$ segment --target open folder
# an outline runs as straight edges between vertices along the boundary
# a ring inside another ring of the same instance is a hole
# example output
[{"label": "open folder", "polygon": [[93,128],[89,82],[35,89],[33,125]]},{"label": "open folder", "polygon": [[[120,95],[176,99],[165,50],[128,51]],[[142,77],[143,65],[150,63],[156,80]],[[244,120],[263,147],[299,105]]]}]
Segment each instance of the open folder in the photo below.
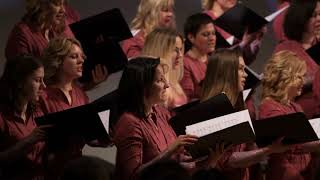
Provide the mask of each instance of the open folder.
[{"label": "open folder", "polygon": [[303,113],[299,112],[300,113],[294,113],[286,115],[277,116],[265,119],[253,121],[253,125],[256,135],[256,142],[259,147],[261,147],[269,145],[277,139],[283,137],[282,143],[287,144],[292,144],[301,143],[318,140],[319,138],[306,117]]},{"label": "open folder", "polygon": [[229,144],[235,145],[247,142],[253,142],[255,139],[255,135],[248,110],[244,110],[239,112],[238,112],[215,118],[205,121],[191,125],[186,127],[186,133],[200,137],[198,141],[193,145],[187,148],[193,158],[199,158],[208,155],[210,147],[214,152],[217,143],[223,143],[226,145],[231,145]]},{"label": "open folder", "polygon": [[245,71],[247,74],[248,75],[246,79],[244,89],[253,89],[257,87],[260,83],[262,79],[263,75],[261,74],[256,73],[255,71],[250,68],[251,67],[246,66],[245,69]]},{"label": "open folder", "polygon": [[178,135],[185,134],[186,126],[190,125],[207,120],[235,112],[235,111],[232,105],[227,97],[224,93],[221,93],[205,101],[196,104],[191,107],[186,108],[186,110],[182,112],[176,114],[176,116],[172,117],[169,122],[172,127],[176,133]]},{"label": "open folder", "polygon": [[88,58],[84,63],[83,75],[80,81],[90,81],[92,78],[91,72],[97,64],[101,64],[106,66],[109,74],[116,72],[123,69],[127,62],[127,58],[119,44],[120,41],[133,37],[132,36],[131,32],[126,22],[119,9],[112,9],[90,17],[74,23],[69,26],[77,39],[81,42],[84,52]]},{"label": "open folder", "polygon": [[248,32],[251,33],[255,32],[259,30],[265,25],[273,20],[280,14],[289,7],[285,7],[283,8],[278,10],[265,18],[259,15],[258,14],[242,4],[239,3],[227,11],[214,21],[214,25],[215,24],[238,39],[242,39],[243,35],[248,27]]},{"label": "open folder", "polygon": [[110,134],[109,130],[113,121],[109,120],[112,119],[113,107],[117,100],[114,91],[100,99],[89,104],[84,105],[53,113],[47,114],[43,116],[39,117],[35,119],[37,126],[44,125],[53,125],[53,127],[48,129],[49,142],[53,142],[52,144],[58,143],[67,138],[72,136],[81,137],[88,142],[98,139],[110,139]]}]

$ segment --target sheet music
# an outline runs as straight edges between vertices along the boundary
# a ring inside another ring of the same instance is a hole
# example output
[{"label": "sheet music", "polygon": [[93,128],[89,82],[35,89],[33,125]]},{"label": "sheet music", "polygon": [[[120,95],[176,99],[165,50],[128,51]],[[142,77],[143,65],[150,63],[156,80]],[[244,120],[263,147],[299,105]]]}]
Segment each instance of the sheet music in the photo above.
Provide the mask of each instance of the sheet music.
[{"label": "sheet music", "polygon": [[270,22],[274,20],[278,15],[284,11],[289,8],[290,5],[288,5],[280,9],[266,17],[264,18],[269,22]]},{"label": "sheet music", "polygon": [[195,135],[199,137],[202,137],[213,133],[222,130],[236,125],[244,122],[248,122],[250,125],[253,132],[254,132],[250,116],[248,110],[245,110],[216,118],[215,118],[205,121],[191,125],[186,127],[186,134]]},{"label": "sheet music", "polygon": [[243,90],[243,99],[245,102],[252,89],[251,88],[249,89]]},{"label": "sheet music", "polygon": [[316,134],[317,134],[319,140],[320,138],[320,118],[315,118],[317,119],[310,119],[309,122],[311,125]]},{"label": "sheet music", "polygon": [[234,36],[231,36],[225,40],[231,45],[233,45],[235,38]]},{"label": "sheet music", "polygon": [[108,134],[109,134],[109,122],[110,110],[107,110],[103,111],[98,113],[98,114],[102,123]]}]

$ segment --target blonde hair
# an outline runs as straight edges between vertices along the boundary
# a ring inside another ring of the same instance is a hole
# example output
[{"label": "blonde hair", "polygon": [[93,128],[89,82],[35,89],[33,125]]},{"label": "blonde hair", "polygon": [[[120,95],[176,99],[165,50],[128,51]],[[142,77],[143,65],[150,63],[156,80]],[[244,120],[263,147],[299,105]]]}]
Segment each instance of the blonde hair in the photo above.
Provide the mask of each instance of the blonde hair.
[{"label": "blonde hair", "polygon": [[264,75],[262,81],[262,99],[269,97],[283,104],[288,104],[289,101],[288,96],[288,90],[290,86],[300,83],[304,80],[298,78],[303,76],[306,71],[306,66],[305,62],[299,59],[296,54],[290,51],[284,50],[286,51],[280,51],[273,55],[266,65],[264,71]]},{"label": "blonde hair", "polygon": [[[143,30],[145,36],[149,34],[154,28],[158,26],[160,20],[159,17],[161,10],[169,7],[174,6],[174,0],[140,0],[140,4],[139,4],[135,18],[133,19],[131,24],[131,28],[137,30]],[[175,21],[173,17],[171,28],[175,28]]]},{"label": "blonde hair", "polygon": [[47,25],[51,23],[49,18],[51,13],[52,13],[51,8],[52,10],[52,5],[56,5],[63,6],[64,4],[64,0],[25,0],[26,6],[26,12],[23,18],[23,20],[27,22],[27,23],[31,23],[36,25],[39,26]]},{"label": "blonde hair", "polygon": [[234,50],[228,49],[218,49],[209,57],[206,74],[202,86],[201,101],[204,101],[223,92],[224,92],[229,99],[232,105],[238,110],[243,109],[244,107],[244,103],[241,97],[242,97],[239,88],[239,80],[238,76],[239,62],[239,58],[241,57],[241,53],[239,49]]},{"label": "blonde hair", "polygon": [[202,9],[205,10],[211,10],[213,6],[215,0],[201,0],[202,5]]},{"label": "blonde hair", "polygon": [[161,64],[166,64],[168,67],[168,71],[165,75],[170,85],[170,86],[167,92],[168,101],[172,101],[175,97],[175,95],[186,96],[182,88],[179,83],[183,76],[183,63],[182,58],[179,66],[177,69],[173,69],[172,64],[173,64],[172,59],[172,54],[175,49],[176,45],[176,37],[180,37],[183,43],[182,36],[177,33],[177,31],[169,28],[156,28],[147,36],[145,42],[144,47],[142,51],[142,55],[147,56],[155,56],[160,57]]},{"label": "blonde hair", "polygon": [[74,44],[75,45],[76,45],[82,49],[80,42],[74,38],[57,38],[50,41],[47,48],[44,51],[42,56],[42,60],[44,65],[45,71],[45,75],[44,80],[47,85],[51,85],[57,83],[59,80],[59,70],[61,70],[65,57],[67,57],[71,50]]}]

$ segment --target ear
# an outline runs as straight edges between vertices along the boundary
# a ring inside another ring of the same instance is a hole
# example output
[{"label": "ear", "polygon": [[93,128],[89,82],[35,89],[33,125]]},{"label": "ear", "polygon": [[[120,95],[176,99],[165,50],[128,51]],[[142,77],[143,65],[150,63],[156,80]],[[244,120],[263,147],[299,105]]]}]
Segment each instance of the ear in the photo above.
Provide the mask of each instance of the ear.
[{"label": "ear", "polygon": [[196,37],[192,34],[190,32],[187,36],[188,40],[193,44],[194,44],[195,38]]}]

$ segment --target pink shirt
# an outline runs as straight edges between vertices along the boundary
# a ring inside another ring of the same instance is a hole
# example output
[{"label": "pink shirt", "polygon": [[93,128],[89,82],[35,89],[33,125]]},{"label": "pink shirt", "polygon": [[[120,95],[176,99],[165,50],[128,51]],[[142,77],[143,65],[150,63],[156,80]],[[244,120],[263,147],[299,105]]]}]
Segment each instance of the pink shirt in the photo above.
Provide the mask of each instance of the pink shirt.
[{"label": "pink shirt", "polygon": [[199,99],[200,97],[201,88],[200,83],[204,80],[207,67],[207,64],[191,57],[187,54],[184,57],[184,74],[182,79],[180,82],[181,86],[186,94],[187,97],[189,102],[195,99]]},{"label": "pink shirt", "polygon": [[[87,96],[83,90],[76,84],[74,83],[73,88],[70,92],[71,98],[71,104],[69,104],[67,98],[64,94],[60,89],[48,87],[45,89],[45,93],[41,96],[39,101],[41,110],[46,114],[57,112],[65,110],[82,105],[87,104],[89,101]],[[68,161],[82,156],[82,150],[86,142],[82,138],[76,137],[70,137],[65,139],[65,140],[60,147],[60,151],[54,153],[54,159],[51,161],[54,167],[50,167],[50,176],[58,175],[63,170],[63,165]]]},{"label": "pink shirt", "polygon": [[313,80],[313,92],[315,93],[309,92],[304,92],[301,96],[297,98],[296,102],[302,107],[304,112],[310,120],[316,113],[316,109],[317,103],[315,99],[313,94],[314,94],[319,91],[320,91],[320,87],[316,81],[319,78],[315,78],[316,74],[316,73],[319,69],[319,67],[311,57],[307,54],[305,50],[299,42],[291,40],[284,40],[284,41],[277,45],[275,49],[274,53],[284,50],[287,50],[297,54],[297,56],[306,63],[307,67],[307,76],[311,79]]},{"label": "pink shirt", "polygon": [[[48,41],[45,37],[43,33],[30,25],[22,21],[15,25],[9,36],[6,46],[5,51],[5,55],[7,59],[10,59],[16,57],[17,55],[26,54],[32,55],[36,57],[40,57],[42,54],[43,50],[47,47],[48,43]],[[62,36],[67,37],[74,37],[73,33],[72,32],[69,27],[67,25],[65,31]],[[58,36],[53,33],[51,38]],[[66,20],[66,24],[70,24],[67,22]]]},{"label": "pink shirt", "polygon": [[222,155],[217,164],[217,168],[226,176],[226,180],[249,180],[249,168],[236,168],[238,169],[232,168],[228,165],[230,157],[231,157],[234,152],[239,152],[246,151],[246,144],[241,144],[233,147]]},{"label": "pink shirt", "polygon": [[[0,151],[4,151],[10,147],[14,146],[14,145],[28,136],[29,136],[36,127],[35,121],[34,120],[34,116],[37,115],[37,116],[41,115],[41,112],[36,112],[32,115],[28,116],[26,121],[20,118],[17,114],[2,106],[1,105],[0,118]],[[4,168],[3,172],[11,177],[18,176],[22,179],[43,179],[43,170],[42,157],[44,148],[44,142],[39,142],[29,147],[29,153],[25,156],[23,156],[16,161],[18,162],[14,162],[10,165],[5,163],[2,168],[0,164],[0,169]]]},{"label": "pink shirt", "polygon": [[156,105],[153,108],[154,113],[149,116],[145,119],[138,118],[134,114],[126,112],[121,116],[117,123],[115,127],[115,131],[114,142],[117,148],[116,169],[116,179],[127,180],[136,178],[136,173],[139,168],[144,164],[150,161],[156,157],[162,152],[168,148],[168,146],[174,142],[176,138],[176,134],[168,123],[170,117],[170,113],[164,108]]},{"label": "pink shirt", "polygon": [[131,38],[124,41],[123,40],[122,48],[124,52],[127,56],[128,59],[131,58],[139,56],[141,54],[144,44],[144,33],[140,30],[135,36]]},{"label": "pink shirt", "polygon": [[[268,166],[269,164],[269,169],[267,172],[267,180],[286,180],[290,179],[299,180],[307,180],[311,179],[311,173],[312,169],[310,167],[311,157],[310,153],[303,153],[298,147],[293,150],[284,153],[274,154],[270,155],[269,161]],[[293,102],[288,106],[280,104],[280,103],[275,101],[271,99],[263,100],[259,108],[260,110],[259,115],[261,119],[276,116],[294,113],[298,112],[302,112],[301,106]]]},{"label": "pink shirt", "polygon": [[[276,40],[280,41],[285,40],[287,39],[285,35],[283,25],[284,21],[287,11],[287,9],[285,10],[278,15],[274,20],[273,24],[272,25],[274,33]],[[284,2],[278,6],[278,10],[283,8],[288,5],[289,5],[289,2]]]}]

